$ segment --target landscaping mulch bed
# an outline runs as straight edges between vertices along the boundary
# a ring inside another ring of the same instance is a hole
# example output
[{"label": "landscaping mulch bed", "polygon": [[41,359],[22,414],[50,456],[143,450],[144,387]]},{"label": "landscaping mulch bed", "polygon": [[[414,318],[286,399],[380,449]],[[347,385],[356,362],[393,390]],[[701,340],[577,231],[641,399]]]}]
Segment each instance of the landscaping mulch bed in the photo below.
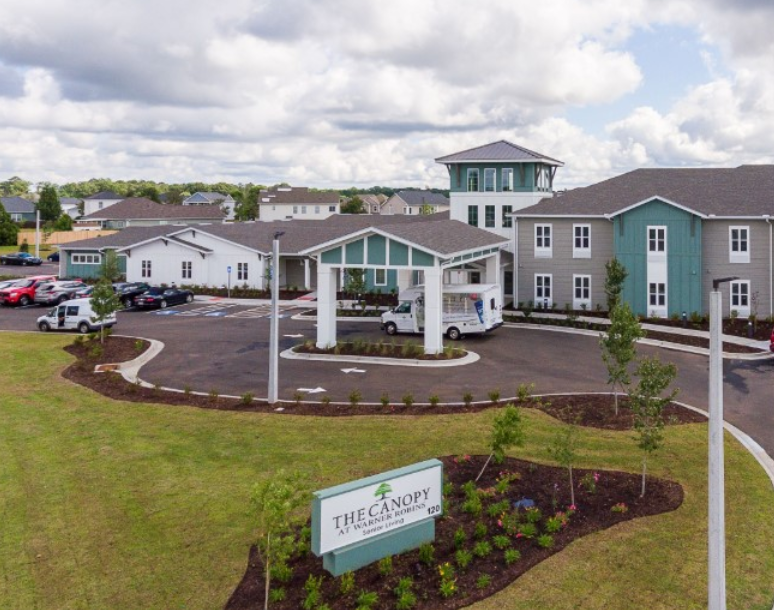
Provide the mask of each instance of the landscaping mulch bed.
[{"label": "landscaping mulch bed", "polygon": [[431,361],[461,359],[468,354],[464,348],[448,347],[438,354],[425,354],[420,343],[409,341],[402,343],[388,342],[382,341],[377,343],[371,343],[339,342],[335,348],[319,349],[312,341],[297,346],[293,349],[297,353],[328,355],[357,356],[363,356],[381,358],[406,359]]},{"label": "landscaping mulch bed", "polygon": [[[307,553],[291,560],[292,575],[286,583],[275,582],[273,586],[285,589],[285,599],[271,604],[272,609],[287,610],[301,608],[306,596],[304,585],[310,575],[323,578],[319,603],[327,603],[331,609],[357,608],[357,597],[363,591],[377,593],[378,599],[375,609],[395,609],[397,601],[395,590],[401,577],[411,577],[418,610],[448,610],[463,607],[489,596],[506,587],[531,568],[578,538],[635,518],[676,510],[683,501],[683,488],[676,482],[648,477],[645,497],[640,497],[641,476],[626,473],[599,471],[594,491],[580,483],[585,475],[589,486],[595,472],[587,470],[574,470],[576,512],[569,513],[570,495],[567,470],[510,458],[500,465],[490,465],[476,486],[480,491],[474,492],[482,501],[482,512],[476,516],[470,509],[463,510],[467,497],[461,485],[476,478],[487,456],[442,457],[445,476],[453,488],[445,490],[446,515],[436,521],[436,536],[432,561],[422,562],[418,549],[393,557],[391,574],[382,574],[377,563],[354,572],[355,585],[352,593],[340,594],[341,578],[334,578],[322,569],[322,559]],[[570,518],[552,537],[550,547],[542,548],[535,537],[519,536],[513,520],[509,528],[508,514],[517,514],[516,523],[525,523],[526,511],[513,509],[513,502],[530,498],[543,515],[536,523],[539,534],[547,531],[546,519],[560,512]],[[226,605],[226,610],[245,610],[263,606],[263,570],[254,548],[250,552],[247,571]],[[441,579],[439,570],[448,561],[454,569],[454,594],[444,598],[440,593]],[[456,553],[460,548],[473,553],[472,560],[465,570],[459,567]],[[504,494],[494,489],[504,472],[516,476]],[[504,548],[497,548],[497,542],[519,551],[520,557],[507,566]],[[482,557],[473,552],[481,542],[489,544],[490,552]],[[497,507],[489,515],[489,506],[505,500],[508,508]],[[613,507],[624,503],[627,512],[614,512]],[[455,542],[455,534],[461,529],[465,540]],[[478,587],[483,575],[490,577],[487,585]]]},{"label": "landscaping mulch bed", "polygon": [[[134,359],[149,346],[148,342],[125,337],[109,336],[99,354],[94,353],[94,346],[99,344],[99,339],[66,346],[65,350],[75,356],[77,360],[63,372],[64,377],[110,398],[118,400],[233,411],[323,416],[400,415],[418,415],[472,413],[499,406],[488,401],[474,404],[442,405],[414,404],[410,406],[400,403],[385,406],[379,405],[323,404],[316,402],[283,403],[279,413],[274,406],[254,400],[247,403],[239,399],[161,390],[127,383],[118,373],[94,373],[94,367],[99,364],[117,363]],[[619,415],[615,417],[612,396],[603,394],[564,395],[523,401],[519,404],[525,408],[538,408],[563,421],[607,429],[623,430],[632,428],[631,412],[626,408],[626,397],[620,397]],[[701,415],[672,403],[665,410],[668,424],[685,424],[706,421]]]}]

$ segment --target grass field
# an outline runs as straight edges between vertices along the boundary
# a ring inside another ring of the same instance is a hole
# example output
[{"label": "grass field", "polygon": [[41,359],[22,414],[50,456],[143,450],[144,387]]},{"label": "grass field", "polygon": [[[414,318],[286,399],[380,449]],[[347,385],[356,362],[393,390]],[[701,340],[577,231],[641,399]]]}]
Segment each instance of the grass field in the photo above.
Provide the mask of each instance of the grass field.
[{"label": "grass field", "polygon": [[[252,534],[248,498],[253,484],[282,466],[307,470],[319,488],[438,455],[481,452],[493,412],[459,416],[323,418],[244,414],[115,402],[68,382],[57,375],[71,358],[59,349],[72,337],[2,333],[3,358],[0,362],[0,532],[0,606],[5,609],[212,609],[221,608],[242,575]],[[513,608],[653,608],[685,609],[706,607],[706,424],[668,428],[665,449],[649,464],[651,473],[679,481],[687,492],[683,506],[673,513],[627,523],[578,541],[539,566],[498,595],[472,607],[478,610]],[[770,609],[774,600],[774,491],[755,461],[731,437],[726,438],[729,609]],[[581,430],[582,467],[638,471],[640,458],[628,433]],[[550,463],[545,447],[560,424],[539,412],[525,412],[527,444],[512,455]]]}]

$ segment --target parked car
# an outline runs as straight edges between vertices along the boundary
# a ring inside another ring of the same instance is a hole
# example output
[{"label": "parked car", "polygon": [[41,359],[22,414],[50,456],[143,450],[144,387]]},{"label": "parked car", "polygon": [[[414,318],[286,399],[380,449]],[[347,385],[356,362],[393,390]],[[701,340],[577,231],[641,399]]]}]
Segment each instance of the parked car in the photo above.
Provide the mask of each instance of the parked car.
[{"label": "parked car", "polygon": [[51,309],[44,315],[37,318],[37,325],[39,330],[46,332],[53,330],[76,330],[83,334],[100,330],[102,326],[109,328],[118,322],[114,313],[100,323],[94,321],[95,314],[92,308],[90,299],[86,298],[66,301]]},{"label": "parked car", "polygon": [[2,290],[14,284],[18,281],[20,280],[16,279],[10,279],[12,280],[8,280],[0,281],[0,290]]},{"label": "parked car", "polygon": [[60,253],[57,251],[48,255],[47,260],[49,262],[57,262],[57,264],[60,260]]},{"label": "parked car", "polygon": [[41,259],[26,252],[17,252],[11,254],[0,256],[0,263],[4,265],[20,265],[24,266],[39,265],[43,264]]},{"label": "parked car", "polygon": [[123,283],[114,283],[113,286],[116,293],[123,304],[127,309],[135,305],[136,298],[151,288],[149,284],[141,282],[127,282]]},{"label": "parked car", "polygon": [[773,328],[772,333],[770,339],[770,351],[774,352],[774,330]]},{"label": "parked car", "polygon": [[192,302],[194,298],[193,294],[190,290],[173,287],[152,287],[136,298],[134,302],[135,306],[142,309],[147,308],[165,308],[169,305],[188,303]]},{"label": "parked car", "polygon": [[44,283],[39,285],[35,293],[34,302],[41,305],[50,305],[66,301],[75,298],[75,294],[78,290],[87,287],[82,281],[55,281]]},{"label": "parked car", "polygon": [[81,288],[76,291],[73,297],[75,299],[86,298],[91,296],[94,290],[95,286],[90,284],[89,286],[85,286]]},{"label": "parked car", "polygon": [[33,302],[36,290],[40,284],[57,280],[56,276],[50,275],[44,275],[42,276],[34,276],[18,280],[10,286],[4,289],[0,290],[0,305],[18,305],[25,306]]}]

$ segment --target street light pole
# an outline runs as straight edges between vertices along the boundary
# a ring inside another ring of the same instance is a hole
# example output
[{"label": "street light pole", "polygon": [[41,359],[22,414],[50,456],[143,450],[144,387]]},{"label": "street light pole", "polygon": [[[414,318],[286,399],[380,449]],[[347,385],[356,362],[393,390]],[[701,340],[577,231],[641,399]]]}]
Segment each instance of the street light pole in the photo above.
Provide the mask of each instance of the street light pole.
[{"label": "street light pole", "polygon": [[279,292],[279,239],[284,233],[284,231],[276,231],[274,235],[272,252],[271,301],[270,340],[269,353],[270,351],[269,368],[268,393],[268,404],[275,404],[278,400],[278,355],[279,343],[278,339],[279,329],[279,306],[278,302]]},{"label": "street light pole", "polygon": [[722,296],[718,286],[723,283],[733,281],[737,277],[727,277],[713,280],[713,289],[710,295],[710,350],[709,373],[709,450],[708,513],[709,517],[708,536],[708,610],[726,610],[725,536],[724,479],[723,413]]}]

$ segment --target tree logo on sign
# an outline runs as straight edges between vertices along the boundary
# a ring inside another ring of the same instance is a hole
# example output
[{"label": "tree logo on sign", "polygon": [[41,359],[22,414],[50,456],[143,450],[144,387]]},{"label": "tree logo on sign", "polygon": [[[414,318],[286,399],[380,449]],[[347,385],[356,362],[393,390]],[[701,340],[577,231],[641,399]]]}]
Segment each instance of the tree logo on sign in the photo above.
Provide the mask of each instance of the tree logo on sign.
[{"label": "tree logo on sign", "polygon": [[375,497],[381,496],[380,500],[384,500],[387,494],[392,492],[391,486],[387,483],[382,483],[376,490],[374,493]]}]

